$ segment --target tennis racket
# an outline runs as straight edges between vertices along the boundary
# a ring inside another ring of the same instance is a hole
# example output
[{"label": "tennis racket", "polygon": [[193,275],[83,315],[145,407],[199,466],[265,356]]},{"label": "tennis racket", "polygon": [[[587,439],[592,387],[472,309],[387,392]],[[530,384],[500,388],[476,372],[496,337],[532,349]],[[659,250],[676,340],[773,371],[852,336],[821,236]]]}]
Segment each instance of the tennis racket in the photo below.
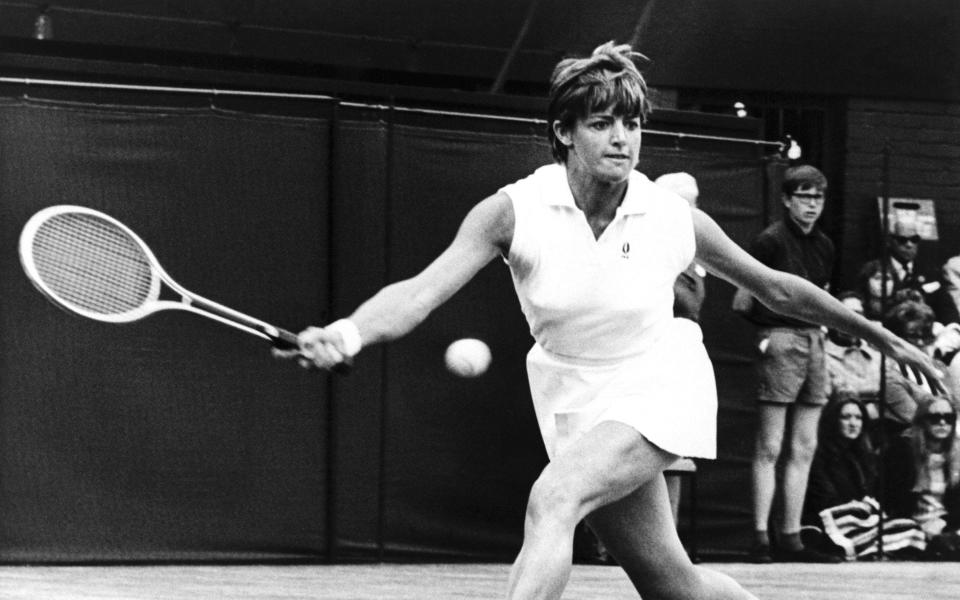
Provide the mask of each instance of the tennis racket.
[{"label": "tennis racket", "polygon": [[[190,292],[178,284],[166,273],[144,241],[119,221],[101,212],[80,206],[58,205],[43,209],[29,219],[21,234],[19,248],[22,265],[29,279],[52,302],[68,311],[88,318],[110,323],[124,323],[138,320],[162,310],[182,310],[206,317],[269,341],[277,348],[291,350],[299,348],[296,334],[259,320]],[[164,284],[169,289],[166,300],[161,298]]]}]

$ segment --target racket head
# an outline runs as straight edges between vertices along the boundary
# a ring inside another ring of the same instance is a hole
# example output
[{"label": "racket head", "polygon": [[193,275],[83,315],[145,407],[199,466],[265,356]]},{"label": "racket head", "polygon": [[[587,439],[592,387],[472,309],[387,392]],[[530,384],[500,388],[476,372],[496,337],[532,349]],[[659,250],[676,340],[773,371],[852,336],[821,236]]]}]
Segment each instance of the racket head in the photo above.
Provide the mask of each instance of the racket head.
[{"label": "racket head", "polygon": [[101,212],[81,206],[55,205],[37,212],[25,224],[19,240],[19,252],[24,271],[34,286],[56,305],[86,318],[115,323],[135,321],[156,311],[163,272],[151,251],[133,231],[115,219]]}]

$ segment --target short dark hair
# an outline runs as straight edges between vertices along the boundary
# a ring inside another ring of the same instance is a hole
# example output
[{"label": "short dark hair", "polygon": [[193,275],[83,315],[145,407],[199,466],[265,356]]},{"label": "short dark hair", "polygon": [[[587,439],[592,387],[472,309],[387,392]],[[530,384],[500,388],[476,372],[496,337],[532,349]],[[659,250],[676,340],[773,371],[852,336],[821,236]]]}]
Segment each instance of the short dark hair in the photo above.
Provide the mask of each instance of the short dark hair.
[{"label": "short dark hair", "polygon": [[885,313],[883,320],[883,325],[897,336],[904,337],[907,325],[918,322],[922,324],[925,337],[932,337],[933,325],[936,318],[932,308],[923,302],[912,300],[905,300],[896,304]]},{"label": "short dark hair", "polygon": [[629,44],[616,45],[611,41],[596,48],[590,56],[585,58],[566,58],[557,64],[551,76],[547,122],[547,134],[554,159],[562,163],[566,161],[568,149],[557,137],[553,127],[556,120],[566,127],[572,126],[578,119],[584,118],[590,113],[611,107],[616,115],[646,119],[652,108],[647,95],[647,85],[636,63],[648,60],[645,56],[632,50]]},{"label": "short dark hair", "polygon": [[782,185],[782,192],[787,195],[792,194],[802,187],[813,187],[822,190],[827,189],[827,180],[824,174],[818,169],[810,165],[798,165],[787,168],[784,174]]}]

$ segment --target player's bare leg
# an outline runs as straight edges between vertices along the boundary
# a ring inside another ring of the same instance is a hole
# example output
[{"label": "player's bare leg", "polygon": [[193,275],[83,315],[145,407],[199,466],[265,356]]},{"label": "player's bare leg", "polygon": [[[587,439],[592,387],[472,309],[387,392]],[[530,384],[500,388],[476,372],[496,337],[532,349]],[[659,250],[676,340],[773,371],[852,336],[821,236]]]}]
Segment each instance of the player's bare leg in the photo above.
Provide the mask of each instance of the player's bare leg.
[{"label": "player's bare leg", "polygon": [[683,599],[712,600],[756,600],[754,596],[745,590],[731,578],[721,573],[693,564],[682,546],[674,525],[664,478],[655,477],[628,496],[598,509],[586,519],[588,523],[624,570],[642,597],[660,600]]},{"label": "player's bare leg", "polygon": [[[618,422],[602,422],[551,462],[545,469],[532,488],[527,508],[523,546],[511,571],[507,598],[514,600],[550,599],[559,598],[568,581],[571,569],[574,529],[584,517],[599,507],[627,496],[639,486],[655,478],[662,479],[661,470],[677,457],[651,444],[633,428]],[[673,522],[668,510],[665,516],[670,527]]]}]

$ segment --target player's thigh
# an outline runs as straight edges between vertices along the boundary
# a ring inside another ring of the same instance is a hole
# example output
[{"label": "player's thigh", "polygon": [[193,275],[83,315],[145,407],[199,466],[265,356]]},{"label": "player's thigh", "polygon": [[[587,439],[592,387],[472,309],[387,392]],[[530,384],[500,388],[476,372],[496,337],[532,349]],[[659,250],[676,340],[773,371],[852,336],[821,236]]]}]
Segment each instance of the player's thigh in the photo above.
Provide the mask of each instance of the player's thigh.
[{"label": "player's thigh", "polygon": [[677,534],[663,477],[656,477],[622,499],[600,508],[587,517],[587,522],[627,574],[643,597],[660,598],[669,593],[681,597],[695,597],[701,583],[699,573],[690,560]]},{"label": "player's thigh", "polygon": [[604,421],[595,426],[566,448],[547,465],[534,487],[534,494],[558,494],[577,503],[582,517],[597,508],[626,496],[643,484],[660,475],[664,467],[677,457],[659,448],[650,442],[633,427],[616,421]]}]

